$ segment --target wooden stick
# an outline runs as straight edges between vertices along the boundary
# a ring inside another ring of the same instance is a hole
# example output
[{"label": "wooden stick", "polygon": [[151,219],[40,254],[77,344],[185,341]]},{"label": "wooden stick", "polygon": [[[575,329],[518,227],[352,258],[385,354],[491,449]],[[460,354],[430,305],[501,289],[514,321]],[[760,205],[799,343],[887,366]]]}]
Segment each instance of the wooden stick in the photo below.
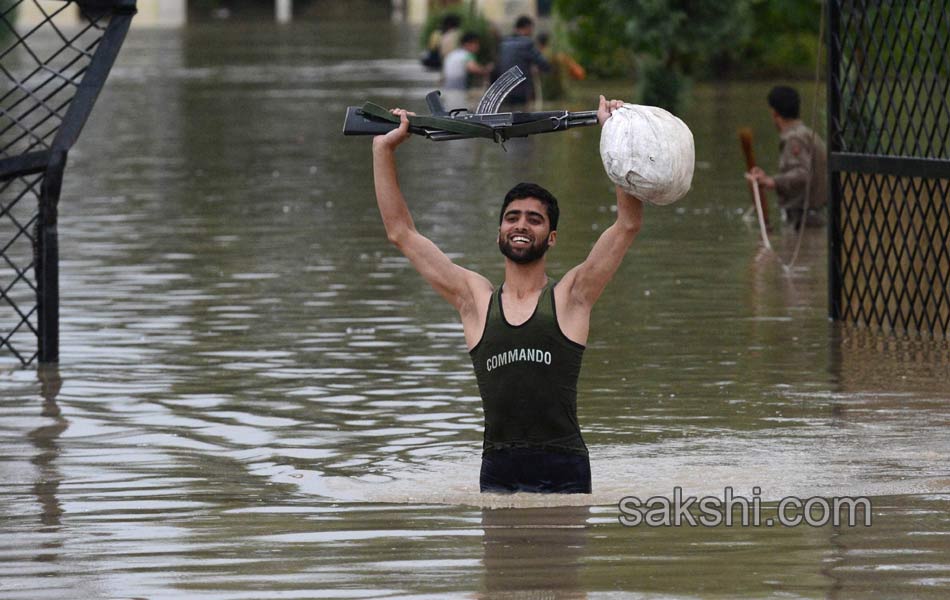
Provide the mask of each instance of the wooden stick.
[{"label": "wooden stick", "polygon": [[[768,237],[766,221],[765,219],[763,205],[759,193],[759,185],[752,185],[753,199],[757,213],[757,216],[760,227],[761,238],[766,249],[771,251],[773,250]],[[751,175],[747,174],[746,177],[753,183]]]},{"label": "wooden stick", "polygon": [[[753,147],[753,134],[751,128],[741,128],[738,132],[739,139],[743,154],[745,159],[747,171],[749,171],[756,166],[756,164]],[[766,227],[770,228],[768,208],[768,203],[765,189],[757,183],[750,180],[750,193],[752,191],[753,204],[755,207],[755,190],[751,186],[756,186],[760,200],[762,215]]]}]

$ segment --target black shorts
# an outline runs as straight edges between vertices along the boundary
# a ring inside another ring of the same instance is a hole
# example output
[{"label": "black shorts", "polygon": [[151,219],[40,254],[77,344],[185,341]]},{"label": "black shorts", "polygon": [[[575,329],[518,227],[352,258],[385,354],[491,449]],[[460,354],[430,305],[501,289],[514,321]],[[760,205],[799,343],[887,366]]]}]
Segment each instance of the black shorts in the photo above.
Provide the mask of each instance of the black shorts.
[{"label": "black shorts", "polygon": [[503,493],[526,492],[533,493],[591,493],[591,474],[588,456],[528,449],[514,449],[489,451],[483,454],[480,475],[480,492]]}]

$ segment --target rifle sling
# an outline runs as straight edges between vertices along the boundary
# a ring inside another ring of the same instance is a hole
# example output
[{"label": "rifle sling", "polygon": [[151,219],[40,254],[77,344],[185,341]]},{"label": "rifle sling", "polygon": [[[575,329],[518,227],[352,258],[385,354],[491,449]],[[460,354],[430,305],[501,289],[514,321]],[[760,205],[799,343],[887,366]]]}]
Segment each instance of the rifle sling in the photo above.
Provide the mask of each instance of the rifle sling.
[{"label": "rifle sling", "polygon": [[504,128],[504,138],[525,137],[529,135],[554,131],[557,129],[556,122],[546,118],[517,124]]},{"label": "rifle sling", "polygon": [[[408,115],[409,124],[415,127],[438,129],[467,136],[494,139],[495,133],[492,127],[481,124],[465,122],[446,117],[442,117],[418,115]],[[370,116],[399,124],[400,118],[382,107],[367,101],[362,107],[362,111]]]}]

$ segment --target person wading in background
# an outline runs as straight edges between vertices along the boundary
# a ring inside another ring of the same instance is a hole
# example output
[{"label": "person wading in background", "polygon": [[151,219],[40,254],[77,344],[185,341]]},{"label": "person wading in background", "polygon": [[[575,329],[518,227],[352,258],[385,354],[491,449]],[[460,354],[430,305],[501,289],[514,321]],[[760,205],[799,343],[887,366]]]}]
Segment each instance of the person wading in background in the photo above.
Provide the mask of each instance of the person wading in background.
[{"label": "person wading in background", "polygon": [[480,39],[478,35],[468,31],[461,38],[459,47],[452,51],[445,57],[443,67],[443,88],[447,90],[467,90],[470,86],[470,77],[486,77],[491,71],[492,65],[482,65],[478,63],[476,56],[480,48]]},{"label": "person wading in background", "polygon": [[530,17],[522,15],[516,21],[513,35],[504,38],[501,42],[499,48],[496,68],[493,72],[493,81],[512,67],[519,66],[527,79],[513,89],[506,98],[506,104],[524,104],[534,99],[533,66],[544,72],[551,71],[551,66],[536,46],[533,39],[534,23]]},{"label": "person wading in background", "polygon": [[755,167],[749,172],[757,182],[767,189],[773,189],[777,192],[779,206],[783,209],[787,221],[799,228],[803,223],[807,226],[824,226],[823,209],[827,202],[827,155],[824,141],[800,120],[800,95],[792,88],[785,86],[776,86],[770,92],[767,98],[773,122],[780,134],[778,174],[770,176],[759,167]]}]

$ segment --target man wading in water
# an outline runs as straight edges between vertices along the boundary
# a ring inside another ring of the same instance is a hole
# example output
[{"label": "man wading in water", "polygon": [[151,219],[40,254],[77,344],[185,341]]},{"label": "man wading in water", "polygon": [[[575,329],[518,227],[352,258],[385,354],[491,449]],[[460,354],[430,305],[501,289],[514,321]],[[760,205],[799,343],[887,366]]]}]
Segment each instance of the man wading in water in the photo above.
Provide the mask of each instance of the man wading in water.
[{"label": "man wading in water", "polygon": [[[559,282],[551,280],[545,272],[545,252],[556,243],[559,208],[553,194],[534,184],[520,183],[507,193],[501,209],[498,244],[505,259],[505,282],[496,290],[485,277],[454,264],[434,243],[417,231],[398,184],[394,152],[410,136],[406,110],[394,109],[401,119],[399,128],[373,139],[373,162],[376,197],[388,237],[432,287],[458,310],[475,370],[485,414],[484,448],[480,476],[481,492],[591,493],[590,461],[576,418],[576,393],[582,355],[587,341],[592,307],[616,271],[642,225],[642,202],[617,186],[617,221],[603,232],[584,262],[567,272]],[[618,100],[607,101],[601,95],[597,118],[601,125],[624,103]]]}]

